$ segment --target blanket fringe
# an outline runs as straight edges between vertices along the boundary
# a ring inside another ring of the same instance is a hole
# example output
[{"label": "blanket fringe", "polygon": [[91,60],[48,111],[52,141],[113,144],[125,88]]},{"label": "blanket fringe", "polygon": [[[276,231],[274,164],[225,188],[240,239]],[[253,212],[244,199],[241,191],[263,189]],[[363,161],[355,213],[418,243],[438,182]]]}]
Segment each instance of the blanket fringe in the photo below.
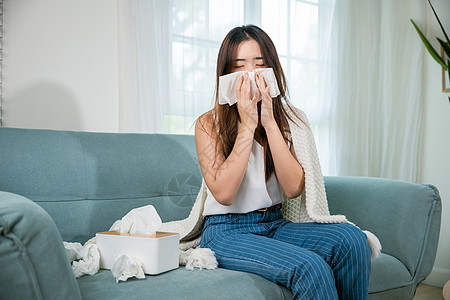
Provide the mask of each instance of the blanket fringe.
[{"label": "blanket fringe", "polygon": [[215,269],[218,267],[218,263],[212,250],[208,248],[192,248],[185,251],[180,250],[180,260],[179,258],[180,265],[185,265],[186,269],[191,270],[198,269],[202,270],[203,269]]},{"label": "blanket fringe", "polygon": [[365,230],[362,231],[366,234],[369,245],[370,246],[372,250],[372,254],[371,258],[374,259],[378,258],[379,254],[380,255],[382,247],[381,244],[379,240],[374,234],[369,231]]}]

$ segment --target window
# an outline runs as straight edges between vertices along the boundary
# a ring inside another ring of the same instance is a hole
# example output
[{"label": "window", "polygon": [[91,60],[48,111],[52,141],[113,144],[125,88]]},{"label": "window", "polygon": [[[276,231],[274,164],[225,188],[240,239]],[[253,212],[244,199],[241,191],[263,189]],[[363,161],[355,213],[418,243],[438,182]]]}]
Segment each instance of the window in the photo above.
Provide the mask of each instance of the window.
[{"label": "window", "polygon": [[174,0],[172,10],[173,25],[172,30],[172,39],[171,94],[164,107],[165,132],[172,133],[193,133],[193,123],[200,114],[210,109],[214,103],[215,75],[216,61],[219,48],[224,37],[233,27],[245,24],[254,24],[266,31],[275,43],[288,83],[288,87],[291,101],[294,105],[307,111],[312,109],[317,102],[318,68],[317,56],[318,40],[318,0],[312,1],[288,0],[234,0],[230,1],[212,0],[187,1],[181,0]]}]

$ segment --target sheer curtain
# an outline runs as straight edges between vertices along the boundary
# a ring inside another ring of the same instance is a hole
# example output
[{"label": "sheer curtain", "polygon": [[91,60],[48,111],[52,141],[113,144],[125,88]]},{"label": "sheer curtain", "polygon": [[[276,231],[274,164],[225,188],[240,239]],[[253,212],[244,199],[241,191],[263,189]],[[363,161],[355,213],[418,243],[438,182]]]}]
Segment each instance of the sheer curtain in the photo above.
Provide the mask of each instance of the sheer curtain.
[{"label": "sheer curtain", "polygon": [[414,19],[422,25],[426,25],[426,2],[419,0],[338,0],[320,0],[320,15],[329,20],[328,26],[321,27],[320,40],[321,56],[320,60],[319,99],[321,106],[321,114],[320,123],[323,128],[318,137],[318,144],[328,149],[328,174],[385,177],[413,181],[417,180],[417,168],[422,111],[422,72],[424,49],[409,20]]},{"label": "sheer curtain", "polygon": [[417,160],[421,122],[421,83],[423,48],[410,23],[409,17],[425,25],[425,2],[420,0],[249,0],[135,0],[119,1],[120,97],[120,122],[122,131],[153,132],[192,134],[194,121],[199,115],[212,107],[214,95],[216,58],[221,41],[231,28],[245,24],[254,24],[262,27],[274,41],[288,82],[290,101],[307,113],[314,132],[324,173],[328,175],[356,175],[386,177],[415,181],[417,174]]},{"label": "sheer curtain", "polygon": [[318,0],[167,0],[136,0],[124,1],[118,0],[119,18],[120,80],[120,131],[147,132],[157,132],[193,134],[193,123],[198,116],[212,107],[214,101],[215,75],[216,61],[219,48],[224,37],[233,27],[248,24],[260,26],[271,36],[277,48],[289,85],[291,100],[295,105],[311,112],[316,109],[317,95],[318,57],[317,53],[318,33]]},{"label": "sheer curtain", "polygon": [[118,29],[119,51],[119,130],[123,132],[149,132],[160,133],[164,132],[164,102],[170,98],[170,78],[171,52],[171,10],[170,1],[156,1],[135,0],[131,1],[118,1]]}]

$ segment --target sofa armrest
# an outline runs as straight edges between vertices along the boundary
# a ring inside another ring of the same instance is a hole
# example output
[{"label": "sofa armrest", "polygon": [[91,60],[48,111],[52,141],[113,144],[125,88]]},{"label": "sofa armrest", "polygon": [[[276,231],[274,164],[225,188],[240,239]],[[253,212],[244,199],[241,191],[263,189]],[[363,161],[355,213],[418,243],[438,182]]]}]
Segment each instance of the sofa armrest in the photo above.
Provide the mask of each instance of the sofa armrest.
[{"label": "sofa armrest", "polygon": [[437,190],[433,185],[418,184],[388,179],[364,177],[325,177],[326,189],[330,212],[334,214],[342,214],[362,229],[368,230],[377,235],[383,247],[382,252],[393,256],[400,260],[407,268],[413,277],[422,280],[430,273],[435,259],[439,235],[441,218],[441,200]]},{"label": "sofa armrest", "polygon": [[79,288],[66,255],[61,238],[54,222],[44,209],[34,202],[26,198],[12,193],[0,192],[0,264],[2,268],[0,273],[1,293],[1,298],[10,299],[81,299]]}]

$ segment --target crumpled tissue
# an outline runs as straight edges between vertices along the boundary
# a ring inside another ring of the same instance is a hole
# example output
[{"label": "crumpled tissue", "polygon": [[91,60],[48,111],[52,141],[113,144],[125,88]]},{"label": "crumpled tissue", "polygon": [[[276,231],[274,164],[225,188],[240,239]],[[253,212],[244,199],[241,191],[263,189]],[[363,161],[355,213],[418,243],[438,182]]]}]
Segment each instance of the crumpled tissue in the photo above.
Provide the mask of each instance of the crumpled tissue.
[{"label": "crumpled tissue", "polygon": [[[219,77],[219,91],[218,96],[220,105],[229,104],[230,106],[236,103],[237,101],[235,90],[237,79],[246,72],[244,71],[237,72],[231,73]],[[260,68],[250,72],[248,72],[251,86],[251,98],[258,89],[255,80],[255,74],[257,73],[261,74],[264,78],[266,85],[270,87],[269,93],[272,98],[276,97],[281,94],[277,83],[275,75],[272,68]]]},{"label": "crumpled tissue", "polygon": [[120,281],[127,281],[127,279],[131,277],[135,277],[141,279],[145,278],[145,275],[143,271],[142,264],[139,260],[133,257],[126,255],[119,255],[115,261],[111,271],[116,280],[116,284]]},{"label": "crumpled tissue", "polygon": [[73,243],[63,241],[65,242],[63,242],[66,252],[67,256],[70,262],[71,263],[76,260],[77,260],[81,259],[81,255],[80,253],[83,246],[81,245],[82,244],[77,242]]},{"label": "crumpled tissue", "polygon": [[76,278],[78,278],[86,274],[93,275],[97,273],[99,269],[100,263],[100,255],[97,246],[95,242],[95,238],[93,238],[88,241],[83,246],[79,243],[73,243],[63,242],[67,255],[72,266],[73,272]]},{"label": "crumpled tissue", "polygon": [[133,209],[122,218],[122,219],[115,222],[110,229],[110,231],[119,231],[120,233],[141,234],[154,235],[158,229],[162,226],[162,221],[155,208],[151,205],[145,206]]}]

